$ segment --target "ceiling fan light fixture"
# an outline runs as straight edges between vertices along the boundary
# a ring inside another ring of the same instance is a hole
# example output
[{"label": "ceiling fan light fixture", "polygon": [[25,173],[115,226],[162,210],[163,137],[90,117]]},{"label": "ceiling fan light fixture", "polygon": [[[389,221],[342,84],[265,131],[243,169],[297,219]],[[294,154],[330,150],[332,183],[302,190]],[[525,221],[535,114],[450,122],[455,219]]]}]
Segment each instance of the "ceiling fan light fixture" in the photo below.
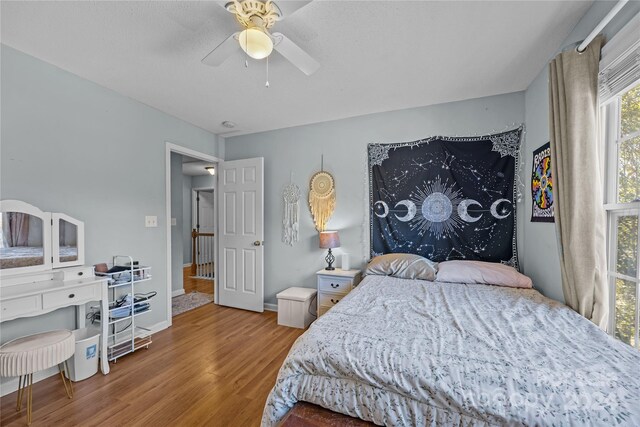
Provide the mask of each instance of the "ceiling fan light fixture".
[{"label": "ceiling fan light fixture", "polygon": [[255,27],[245,29],[241,32],[238,38],[239,43],[244,52],[253,59],[263,59],[269,56],[273,49],[273,41],[265,32],[260,29]]}]

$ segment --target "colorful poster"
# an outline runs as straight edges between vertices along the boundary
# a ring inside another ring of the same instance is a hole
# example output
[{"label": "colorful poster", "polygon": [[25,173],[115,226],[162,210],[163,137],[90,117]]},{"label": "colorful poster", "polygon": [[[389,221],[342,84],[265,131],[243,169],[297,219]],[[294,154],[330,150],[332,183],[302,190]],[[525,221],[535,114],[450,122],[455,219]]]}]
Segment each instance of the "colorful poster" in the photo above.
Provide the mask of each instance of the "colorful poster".
[{"label": "colorful poster", "polygon": [[532,199],[532,222],[554,222],[554,215],[553,182],[551,170],[550,143],[547,143],[533,152],[533,163],[531,183]]}]

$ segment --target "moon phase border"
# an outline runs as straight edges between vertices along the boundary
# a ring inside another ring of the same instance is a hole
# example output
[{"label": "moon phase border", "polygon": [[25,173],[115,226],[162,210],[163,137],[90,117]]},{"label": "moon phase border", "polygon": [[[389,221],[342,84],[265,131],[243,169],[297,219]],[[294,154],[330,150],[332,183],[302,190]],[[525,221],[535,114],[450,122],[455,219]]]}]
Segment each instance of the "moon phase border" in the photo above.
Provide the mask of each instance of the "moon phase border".
[{"label": "moon phase border", "polygon": [[[495,134],[469,137],[452,137],[436,136],[409,142],[368,144],[370,256],[397,252],[414,253],[429,257],[435,261],[463,259],[499,262],[518,268],[516,232],[516,201],[517,193],[515,176],[518,172],[520,148],[524,125]],[[431,212],[430,202],[439,202],[443,210]],[[445,190],[457,196],[447,201],[441,197]],[[436,181],[442,190],[433,198]]]}]

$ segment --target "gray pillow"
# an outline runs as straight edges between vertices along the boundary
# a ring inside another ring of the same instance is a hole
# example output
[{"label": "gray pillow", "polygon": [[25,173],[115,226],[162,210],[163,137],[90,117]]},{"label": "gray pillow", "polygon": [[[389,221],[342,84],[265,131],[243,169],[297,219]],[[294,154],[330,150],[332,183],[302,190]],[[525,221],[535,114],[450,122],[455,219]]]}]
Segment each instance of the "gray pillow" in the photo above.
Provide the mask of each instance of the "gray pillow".
[{"label": "gray pillow", "polygon": [[437,263],[418,255],[401,253],[393,253],[375,257],[369,263],[366,268],[365,275],[381,275],[409,279],[418,279],[431,281],[435,281],[437,270]]}]

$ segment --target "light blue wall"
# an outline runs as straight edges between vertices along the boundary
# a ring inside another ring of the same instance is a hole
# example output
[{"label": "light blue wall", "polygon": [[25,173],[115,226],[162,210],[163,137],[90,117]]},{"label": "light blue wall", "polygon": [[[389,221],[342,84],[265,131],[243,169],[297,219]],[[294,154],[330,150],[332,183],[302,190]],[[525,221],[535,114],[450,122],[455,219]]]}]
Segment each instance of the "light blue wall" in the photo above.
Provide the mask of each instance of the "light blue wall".
[{"label": "light blue wall", "polygon": [[[532,278],[536,286],[546,295],[560,301],[564,301],[560,275],[560,269],[555,224],[551,223],[530,223],[531,199],[528,188],[523,211],[527,214],[525,221],[521,221],[523,236],[520,247],[521,259],[524,272]],[[523,151],[525,167],[530,171],[533,150],[549,141],[548,74],[548,70],[546,66],[526,90],[525,97],[525,117],[527,132],[525,147]],[[564,42],[558,52],[564,47],[572,45],[583,40],[616,3],[611,1],[595,2]],[[640,2],[634,1],[628,3],[607,27],[603,30],[607,40],[611,39],[635,14],[640,12]]]},{"label": "light blue wall", "polygon": [[[318,249],[318,238],[307,206],[308,181],[314,172],[320,170],[322,153],[324,156],[324,168],[334,175],[336,181],[337,203],[336,210],[327,227],[339,230],[342,246],[336,253],[346,252],[352,254],[352,265],[357,268],[365,261],[363,241],[365,226],[366,145],[371,142],[393,142],[413,140],[435,135],[468,135],[489,133],[524,121],[524,92],[364,116],[237,137],[227,138],[225,144],[226,160],[256,157],[265,157],[265,301],[275,304],[275,293],[291,286],[315,287],[315,272],[323,267],[325,251]],[[293,248],[281,243],[283,201],[282,189],[289,181],[291,171],[294,175],[294,181],[302,190],[300,229],[300,240]]]},{"label": "light blue wall", "polygon": [[[211,133],[1,44],[1,102],[0,195],[2,199],[21,199],[47,211],[64,212],[85,222],[87,264],[110,261],[113,254],[130,254],[142,263],[151,265],[154,279],[144,284],[143,291],[155,289],[159,295],[153,300],[154,308],[143,321],[150,325],[166,319],[167,278],[166,273],[165,142],[170,142],[212,155],[219,155],[217,137]],[[21,319],[3,323],[0,329],[2,343],[17,336],[55,328],[73,328],[73,311],[68,309],[35,318]],[[158,228],[144,228],[144,215],[157,215]]]}]

